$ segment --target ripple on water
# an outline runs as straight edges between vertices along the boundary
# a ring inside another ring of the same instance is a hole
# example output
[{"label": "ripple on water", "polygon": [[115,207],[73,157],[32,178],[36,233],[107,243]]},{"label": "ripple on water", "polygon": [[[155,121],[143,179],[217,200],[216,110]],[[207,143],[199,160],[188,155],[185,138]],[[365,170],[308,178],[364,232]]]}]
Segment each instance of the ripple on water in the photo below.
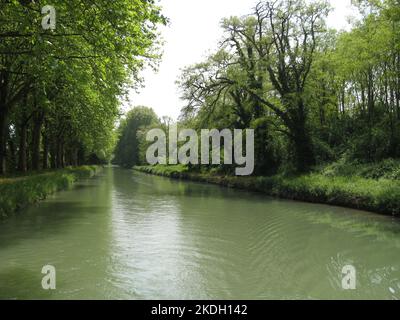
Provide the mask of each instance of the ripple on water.
[{"label": "ripple on water", "polygon": [[[379,298],[394,299],[400,297],[400,257],[397,253],[400,247],[400,224],[396,220],[347,209],[272,199],[258,194],[227,189],[205,184],[177,181],[116,169],[105,170],[104,176],[90,182],[89,186],[57,194],[37,207],[24,211],[19,217],[0,224],[0,297],[43,297],[39,287],[41,266],[50,263],[56,264],[60,279],[59,290],[50,298],[57,298],[200,299],[322,299]],[[345,264],[353,264],[357,270],[357,291],[344,292],[341,287],[341,270]],[[25,287],[18,285],[23,280]]]}]

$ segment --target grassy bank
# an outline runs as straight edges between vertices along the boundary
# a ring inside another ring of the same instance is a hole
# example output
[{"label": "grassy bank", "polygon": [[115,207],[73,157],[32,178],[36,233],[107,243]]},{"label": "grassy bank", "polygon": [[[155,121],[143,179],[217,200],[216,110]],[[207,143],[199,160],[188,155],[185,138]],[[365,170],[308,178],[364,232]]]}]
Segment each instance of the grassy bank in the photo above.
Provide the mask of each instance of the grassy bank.
[{"label": "grassy bank", "polygon": [[[375,178],[366,178],[361,175],[353,174],[348,176],[334,175],[331,169],[324,168],[323,170],[305,175],[297,176],[292,176],[278,175],[270,177],[242,177],[215,175],[207,173],[197,173],[189,172],[188,168],[184,166],[179,165],[177,166],[151,166],[135,167],[135,170],[152,174],[179,179],[184,179],[221,185],[229,187],[254,191],[261,192],[271,196],[302,201],[327,204],[365,210],[388,215],[400,215],[400,181],[397,179],[389,179],[382,175]],[[364,171],[371,175],[372,167],[370,171]]]},{"label": "grassy bank", "polygon": [[96,174],[100,167],[94,166],[83,166],[81,167],[71,168],[55,171],[50,171],[42,173],[31,174],[26,176],[0,178],[0,218],[6,217],[16,211],[38,201],[45,199],[48,195],[60,190],[69,188],[76,180],[81,179],[89,178]]}]

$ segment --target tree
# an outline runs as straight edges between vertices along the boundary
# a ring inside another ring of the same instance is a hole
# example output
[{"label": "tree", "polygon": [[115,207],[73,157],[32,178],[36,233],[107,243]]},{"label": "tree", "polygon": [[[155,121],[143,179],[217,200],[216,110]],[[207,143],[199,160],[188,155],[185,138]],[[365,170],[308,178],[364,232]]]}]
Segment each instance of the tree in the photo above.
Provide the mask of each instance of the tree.
[{"label": "tree", "polygon": [[[251,17],[226,19],[222,24],[227,35],[223,42],[224,50],[205,63],[186,70],[181,81],[186,98],[189,102],[186,114],[197,103],[205,103],[210,95],[214,97],[211,106],[226,95],[224,93],[227,89],[245,125],[250,121],[245,118],[256,119],[265,114],[264,108],[275,114],[280,120],[284,127],[278,129],[286,134],[294,151],[295,164],[298,171],[307,171],[315,162],[310,134],[307,122],[309,109],[306,92],[309,81],[309,75],[322,39],[326,33],[325,19],[330,9],[325,1],[309,4],[300,0],[271,1],[263,1],[258,3]],[[250,110],[244,106],[250,106]]]},{"label": "tree", "polygon": [[[110,1],[84,1],[74,0],[68,1],[56,0],[51,3],[57,10],[56,30],[43,30],[40,22],[42,17],[40,3],[36,1],[26,0],[14,0],[0,3],[0,174],[6,171],[7,153],[20,153],[20,170],[25,171],[29,167],[36,170],[40,168],[40,162],[45,169],[49,163],[49,154],[53,168],[83,162],[86,154],[97,153],[104,156],[112,150],[110,143],[114,140],[112,130],[118,115],[119,97],[125,93],[128,87],[137,85],[140,81],[139,72],[147,64],[152,64],[160,57],[158,53],[159,44],[157,29],[158,25],[167,23],[154,1],[139,0],[135,1],[122,0]],[[14,128],[16,133],[13,138],[19,138],[18,148],[6,148]]]},{"label": "tree", "polygon": [[146,144],[146,130],[153,128],[155,126],[160,125],[160,121],[154,111],[150,108],[140,106],[134,108],[128,112],[125,119],[121,123],[118,130],[119,139],[115,149],[115,154],[113,162],[114,163],[127,168],[130,168],[136,165],[144,164],[144,155],[146,151],[144,147]]}]

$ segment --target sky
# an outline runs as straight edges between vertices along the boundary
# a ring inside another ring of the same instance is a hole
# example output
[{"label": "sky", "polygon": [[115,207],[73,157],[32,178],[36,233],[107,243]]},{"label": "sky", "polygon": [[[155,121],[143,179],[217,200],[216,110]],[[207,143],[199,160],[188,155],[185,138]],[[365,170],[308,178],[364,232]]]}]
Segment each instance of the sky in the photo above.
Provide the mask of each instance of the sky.
[{"label": "sky", "polygon": [[[144,79],[144,88],[140,89],[138,93],[133,90],[129,93],[128,102],[124,102],[124,112],[135,106],[140,105],[153,108],[159,117],[168,116],[176,120],[185,101],[180,100],[180,94],[176,83],[184,67],[200,62],[218,48],[218,44],[222,37],[220,23],[223,18],[233,16],[240,16],[250,13],[257,0],[159,0],[159,4],[163,7],[163,14],[171,20],[169,25],[160,29],[162,37],[165,43],[163,47],[163,57],[157,72],[150,69],[144,70],[141,74]],[[351,6],[351,0],[329,0],[334,10],[328,18],[328,25],[337,29],[349,29],[348,18],[355,14]]]}]

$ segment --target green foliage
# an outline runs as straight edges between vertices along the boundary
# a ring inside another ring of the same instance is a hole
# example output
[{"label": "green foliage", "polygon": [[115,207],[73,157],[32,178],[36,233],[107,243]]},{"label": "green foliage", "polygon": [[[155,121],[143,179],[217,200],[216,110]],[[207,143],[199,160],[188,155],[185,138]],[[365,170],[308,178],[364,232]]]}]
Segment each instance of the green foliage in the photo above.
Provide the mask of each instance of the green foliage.
[{"label": "green foliage", "polygon": [[[266,163],[258,163],[257,170],[261,173],[268,171],[265,167],[275,169],[280,162],[273,157],[262,157],[266,150],[277,143],[269,141],[275,138],[280,141],[279,134],[284,134],[287,140],[286,151],[298,171],[307,171],[315,162],[307,116],[311,109],[309,88],[311,70],[314,65],[322,43],[327,33],[325,19],[330,9],[326,1],[311,3],[301,0],[291,1],[284,0],[271,3],[267,1],[260,1],[251,14],[242,18],[232,17],[223,21],[222,26],[224,33],[223,44],[220,50],[203,62],[185,69],[180,82],[183,93],[183,98],[187,100],[187,105],[183,110],[183,118],[198,117],[201,124],[205,123],[219,126],[223,123],[229,123],[224,127],[248,128],[262,119],[269,118],[268,134],[264,123],[264,130],[258,130],[261,137],[257,144],[257,155]],[[257,130],[262,128],[257,124]],[[278,134],[271,134],[273,130]]]},{"label": "green foliage", "polygon": [[134,168],[140,171],[149,173],[161,176],[170,177],[182,177],[182,175],[188,174],[189,170],[188,166],[182,165],[158,165],[154,166],[137,166]]},{"label": "green foliage", "polygon": [[60,190],[68,188],[78,179],[84,179],[92,177],[100,168],[93,166],[82,166],[84,167],[68,168],[62,170],[40,174],[34,174],[23,177],[0,179],[0,218],[5,217],[22,208],[28,205],[44,199],[50,194]]},{"label": "green foliage", "polygon": [[[56,10],[56,30],[42,30],[40,13],[43,2],[15,0],[0,2],[0,111],[0,174],[7,170],[14,171],[18,165],[19,171],[25,171],[30,167],[36,170],[50,165],[47,157],[51,156],[51,164],[52,168],[85,163],[92,154],[107,162],[111,157],[115,141],[113,128],[119,115],[120,97],[126,94],[128,88],[138,86],[141,81],[139,73],[146,65],[154,65],[160,57],[159,51],[158,26],[166,23],[166,18],[161,14],[160,9],[153,1],[139,0],[114,0],[83,1],[75,0],[54,0],[51,4]],[[42,152],[42,164],[39,164]]]},{"label": "green foliage", "polygon": [[198,130],[204,128],[255,128],[256,176],[245,178],[232,176],[233,171],[223,166],[206,166],[202,167],[168,166],[139,167],[140,171],[179,178],[190,179],[264,192],[270,195],[292,199],[346,206],[388,214],[400,215],[400,45],[400,4],[398,0],[364,0],[355,2],[361,14],[361,19],[354,23],[351,31],[328,30],[325,23],[329,7],[326,2],[311,2],[282,0],[275,2],[260,1],[250,15],[225,19],[222,24],[224,35],[221,48],[204,61],[185,69],[179,82],[187,105],[182,111],[182,125],[190,125]]},{"label": "green foliage", "polygon": [[200,174],[192,173],[183,167],[177,166],[148,166],[146,167],[136,167],[136,170],[144,172],[168,177],[198,181],[217,184],[242,189],[255,191],[265,193],[272,196],[315,203],[322,203],[372,211],[379,213],[393,215],[400,215],[400,181],[389,180],[384,178],[377,180],[370,179],[354,176],[327,176],[326,174],[314,173],[297,176],[277,175],[269,177],[241,177],[214,175],[210,173],[204,173]]},{"label": "green foliage", "polygon": [[136,107],[127,113],[126,118],[122,120],[118,130],[119,139],[115,149],[115,155],[112,163],[128,168],[130,168],[136,165],[145,163],[145,156],[148,144],[146,141],[146,136],[147,130],[160,125],[160,121],[155,113],[151,108],[143,107]]},{"label": "green foliage", "polygon": [[338,161],[330,164],[326,166],[319,170],[324,176],[329,177],[340,176],[355,177],[359,177],[367,179],[379,179],[400,180],[400,160],[388,159],[380,162],[372,163],[363,163],[352,161],[346,161],[344,158]]},{"label": "green foliage", "polygon": [[222,24],[224,35],[220,49],[204,61],[185,69],[179,82],[187,105],[182,111],[182,119],[195,124],[197,128],[256,128],[256,174],[272,174],[277,171],[311,171],[313,166],[336,161],[345,156],[351,162],[376,162],[400,157],[400,25],[398,0],[360,1],[356,3],[362,17],[349,32],[330,30],[326,27],[326,17],[329,7],[326,2],[306,3],[300,0],[292,1],[281,0],[273,3],[260,1],[250,15],[225,19]]},{"label": "green foliage", "polygon": [[340,111],[338,115],[340,120],[337,127],[330,130],[333,134],[342,136],[340,149],[344,150],[354,159],[364,161],[377,161],[388,158],[400,156],[400,104],[399,106],[400,92],[398,87],[400,70],[400,43],[399,22],[392,15],[399,9],[394,1],[383,1],[377,6],[377,2],[363,1],[362,10],[364,17],[350,32],[344,32],[337,37],[335,48],[330,53],[331,66],[329,71],[332,75],[331,79],[325,79],[323,82],[326,87],[335,89]]}]

